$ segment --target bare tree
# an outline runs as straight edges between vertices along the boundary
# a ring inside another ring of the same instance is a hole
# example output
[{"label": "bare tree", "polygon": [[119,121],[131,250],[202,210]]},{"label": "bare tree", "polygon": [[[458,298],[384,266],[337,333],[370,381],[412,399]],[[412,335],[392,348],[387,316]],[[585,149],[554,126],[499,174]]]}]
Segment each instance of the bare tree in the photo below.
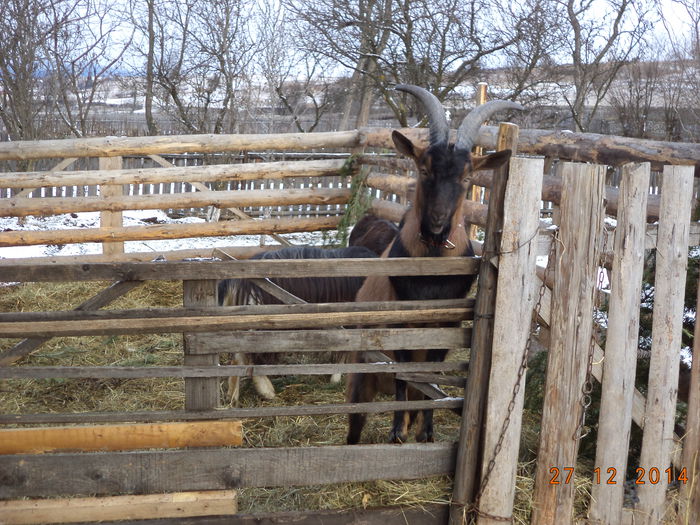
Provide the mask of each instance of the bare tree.
[{"label": "bare tree", "polygon": [[652,26],[651,12],[644,0],[605,0],[601,3],[595,3],[590,0],[553,0],[552,13],[566,21],[566,28],[563,33],[571,66],[572,91],[567,81],[561,85],[561,92],[569,108],[575,129],[579,131],[587,131],[607,93],[621,68],[627,63],[636,58],[640,44]]},{"label": "bare tree", "polygon": [[[526,0],[521,3],[514,3],[508,6],[511,23],[520,25],[519,37],[509,46],[504,49],[505,65],[501,68],[496,68],[491,72],[485,70],[483,79],[493,86],[494,96],[500,98],[517,99],[522,103],[531,107],[556,105],[559,94],[557,86],[563,81],[563,71],[557,61],[562,55],[564,48],[563,27],[558,17],[553,15],[546,0]],[[496,77],[490,82],[491,76]]]},{"label": "bare tree", "polygon": [[482,65],[516,40],[518,27],[506,25],[494,0],[373,0],[357,0],[341,4],[332,0],[315,0],[309,3],[286,0],[285,4],[298,20],[298,36],[305,44],[306,48],[324,54],[347,72],[352,72],[356,85],[354,95],[362,99],[358,113],[358,125],[365,124],[374,93],[382,97],[402,125],[406,125],[410,114],[419,109],[405,97],[397,97],[391,88],[397,82],[406,82],[429,87],[440,99],[444,99],[455,87],[476,76]]},{"label": "bare tree", "polygon": [[241,102],[246,97],[240,93],[249,86],[251,61],[258,46],[250,33],[249,28],[255,5],[254,1],[224,0],[220,1],[170,0],[148,0],[145,20],[138,4],[133,4],[132,10],[135,23],[148,42],[145,75],[147,82],[152,75],[153,88],[148,90],[158,102],[160,110],[171,116],[182,130],[189,133],[213,132],[218,133],[236,131]]},{"label": "bare tree", "polygon": [[45,119],[50,100],[44,90],[47,67],[43,51],[43,44],[59,33],[64,21],[53,17],[54,11],[60,6],[65,6],[68,13],[71,2],[56,0],[6,0],[0,4],[0,74],[0,118],[11,140],[31,140],[43,137],[44,130],[40,119]]},{"label": "bare tree", "polygon": [[52,4],[51,15],[56,25],[60,24],[61,30],[55,32],[42,44],[49,72],[47,83],[51,83],[53,110],[74,136],[81,137],[89,134],[89,117],[100,95],[104,99],[104,81],[113,75],[129,44],[129,38],[118,41],[124,27],[112,2],[99,0],[81,0],[74,3]]},{"label": "bare tree", "polygon": [[[699,74],[700,70],[700,4],[695,0],[673,0],[669,9],[671,14],[662,11],[661,16],[666,32],[668,45],[667,62],[668,69],[660,86],[663,97],[664,119],[666,138],[670,140],[685,140],[700,141],[700,78]],[[679,11],[683,14],[679,16]]]},{"label": "bare tree", "polygon": [[295,131],[306,132],[314,131],[323,117],[332,105],[330,96],[332,79],[325,73],[329,68],[328,60],[314,53],[300,51],[292,34],[284,11],[268,1],[263,7],[258,33],[261,43],[258,61],[259,66],[266,83],[267,91],[272,109],[270,117],[273,127],[276,102],[280,104],[281,111],[292,117]]},{"label": "bare tree", "polygon": [[609,96],[611,105],[621,126],[623,136],[642,138],[650,138],[649,124],[651,112],[655,102],[655,97],[660,86],[662,65],[656,60],[640,59],[622,68],[619,73],[617,79],[611,87]]}]

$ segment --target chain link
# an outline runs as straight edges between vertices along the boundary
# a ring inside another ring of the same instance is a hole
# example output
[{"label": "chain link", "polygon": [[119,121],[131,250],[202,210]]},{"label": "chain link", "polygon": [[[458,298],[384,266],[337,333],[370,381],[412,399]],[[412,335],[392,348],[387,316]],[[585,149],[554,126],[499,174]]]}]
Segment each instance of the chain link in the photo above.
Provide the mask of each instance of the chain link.
[{"label": "chain link", "polygon": [[594,330],[596,323],[596,315],[598,311],[597,305],[601,295],[602,291],[605,273],[605,255],[607,248],[608,236],[604,223],[602,245],[598,258],[598,263],[597,267],[598,271],[596,288],[593,293],[592,316],[592,328],[587,359],[587,366],[585,380],[582,386],[580,403],[581,407],[581,413],[579,424],[572,437],[573,441],[582,439],[590,433],[590,428],[585,425],[586,417],[586,413],[592,402],[593,382],[592,371],[596,341],[594,334]]},{"label": "chain link", "polygon": [[554,229],[546,266],[542,282],[538,294],[537,301],[533,310],[530,332],[526,342],[517,376],[500,434],[476,495],[473,507],[474,512],[479,516],[502,522],[512,522],[513,518],[493,515],[484,512],[479,509],[480,500],[487,485],[496,463],[496,459],[501,451],[508,427],[517,402],[517,397],[522,384],[522,379],[528,367],[528,359],[533,339],[537,333],[539,325],[538,321],[547,287],[547,280],[552,270],[555,248],[558,238],[558,229]]}]

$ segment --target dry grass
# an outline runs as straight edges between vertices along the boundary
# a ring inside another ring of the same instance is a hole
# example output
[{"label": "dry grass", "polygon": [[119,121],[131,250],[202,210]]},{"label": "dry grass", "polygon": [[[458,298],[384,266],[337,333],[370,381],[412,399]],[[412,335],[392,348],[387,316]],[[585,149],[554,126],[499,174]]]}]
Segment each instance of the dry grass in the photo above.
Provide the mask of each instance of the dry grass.
[{"label": "dry grass", "polygon": [[[98,411],[177,410],[184,408],[184,382],[178,379],[88,379],[76,380],[53,379],[49,380],[7,380],[0,382],[0,413],[49,413]],[[239,502],[241,512],[257,512],[312,509],[331,509],[395,504],[418,505],[449,501],[451,478],[439,477],[414,481],[385,481],[317,486],[241,490]],[[177,334],[53,338],[18,363],[39,366],[161,366],[182,364],[182,338]],[[345,416],[321,416],[317,417],[287,417],[252,419],[244,421],[244,446],[265,447],[340,445],[344,442],[347,425]],[[72,309],[110,284],[85,282],[81,283],[33,283],[4,287],[0,296],[0,311],[51,311]],[[344,401],[344,385],[331,385],[325,376],[291,376],[272,378],[279,395],[266,405],[339,403]],[[137,288],[107,307],[113,309],[156,307],[176,307],[182,304],[182,283],[151,281]],[[459,429],[459,417],[447,411],[436,411],[435,418],[437,440],[455,440]],[[389,433],[390,415],[370,415],[364,435],[365,442],[383,442]],[[257,406],[263,403],[256,395],[249,381],[243,380],[241,406]],[[0,351],[10,348],[19,340],[0,339]],[[222,398],[227,399],[222,381]]]}]

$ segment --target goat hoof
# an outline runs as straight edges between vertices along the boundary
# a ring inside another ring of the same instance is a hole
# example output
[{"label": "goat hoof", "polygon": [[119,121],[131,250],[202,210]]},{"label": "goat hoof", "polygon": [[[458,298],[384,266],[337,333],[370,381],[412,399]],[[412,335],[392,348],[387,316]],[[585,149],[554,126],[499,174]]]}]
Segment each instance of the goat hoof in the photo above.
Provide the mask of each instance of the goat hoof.
[{"label": "goat hoof", "polygon": [[398,431],[394,430],[392,430],[389,436],[389,442],[392,443],[396,443],[401,444],[406,442],[407,440],[407,435]]},{"label": "goat hoof", "polygon": [[434,442],[434,438],[432,434],[433,433],[420,432],[422,433],[417,434],[416,437],[416,442],[423,443],[432,442],[430,443]]}]

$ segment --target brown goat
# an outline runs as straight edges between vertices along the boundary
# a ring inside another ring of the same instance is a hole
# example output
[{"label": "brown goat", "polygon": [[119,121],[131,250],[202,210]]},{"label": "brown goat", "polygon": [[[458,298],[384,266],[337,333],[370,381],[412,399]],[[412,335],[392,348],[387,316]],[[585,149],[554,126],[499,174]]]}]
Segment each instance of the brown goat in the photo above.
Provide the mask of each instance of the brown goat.
[{"label": "brown goat", "polygon": [[[415,161],[418,177],[413,204],[405,214],[399,226],[399,233],[381,257],[415,257],[470,256],[474,254],[464,226],[463,205],[473,172],[480,169],[494,169],[509,161],[511,151],[503,151],[482,157],[471,157],[471,151],[480,127],[495,112],[507,109],[524,109],[519,104],[505,101],[493,101],[478,107],[467,115],[458,130],[455,145],[449,145],[449,129],[443,107],[437,98],[426,90],[417,86],[399,85],[395,89],[412,94],[424,105],[429,120],[430,138],[428,148],[420,147],[398,131],[393,131],[392,139],[397,150]],[[356,301],[419,300],[448,299],[466,297],[475,276],[452,276],[405,276],[399,277],[369,276],[357,293]],[[405,381],[395,379],[392,385],[385,375],[367,374],[349,374],[346,398],[349,403],[371,402],[379,391],[387,393],[394,391],[397,400],[423,399],[424,395],[409,389]],[[400,351],[390,352],[392,359],[398,362],[419,361],[444,361],[448,350]],[[395,411],[389,442],[405,442],[412,417],[407,411]],[[350,414],[347,444],[358,444],[366,418],[365,414]],[[423,410],[421,423],[416,432],[416,440],[422,442],[433,441],[432,410]],[[361,363],[365,357],[356,353],[355,360]]]}]

